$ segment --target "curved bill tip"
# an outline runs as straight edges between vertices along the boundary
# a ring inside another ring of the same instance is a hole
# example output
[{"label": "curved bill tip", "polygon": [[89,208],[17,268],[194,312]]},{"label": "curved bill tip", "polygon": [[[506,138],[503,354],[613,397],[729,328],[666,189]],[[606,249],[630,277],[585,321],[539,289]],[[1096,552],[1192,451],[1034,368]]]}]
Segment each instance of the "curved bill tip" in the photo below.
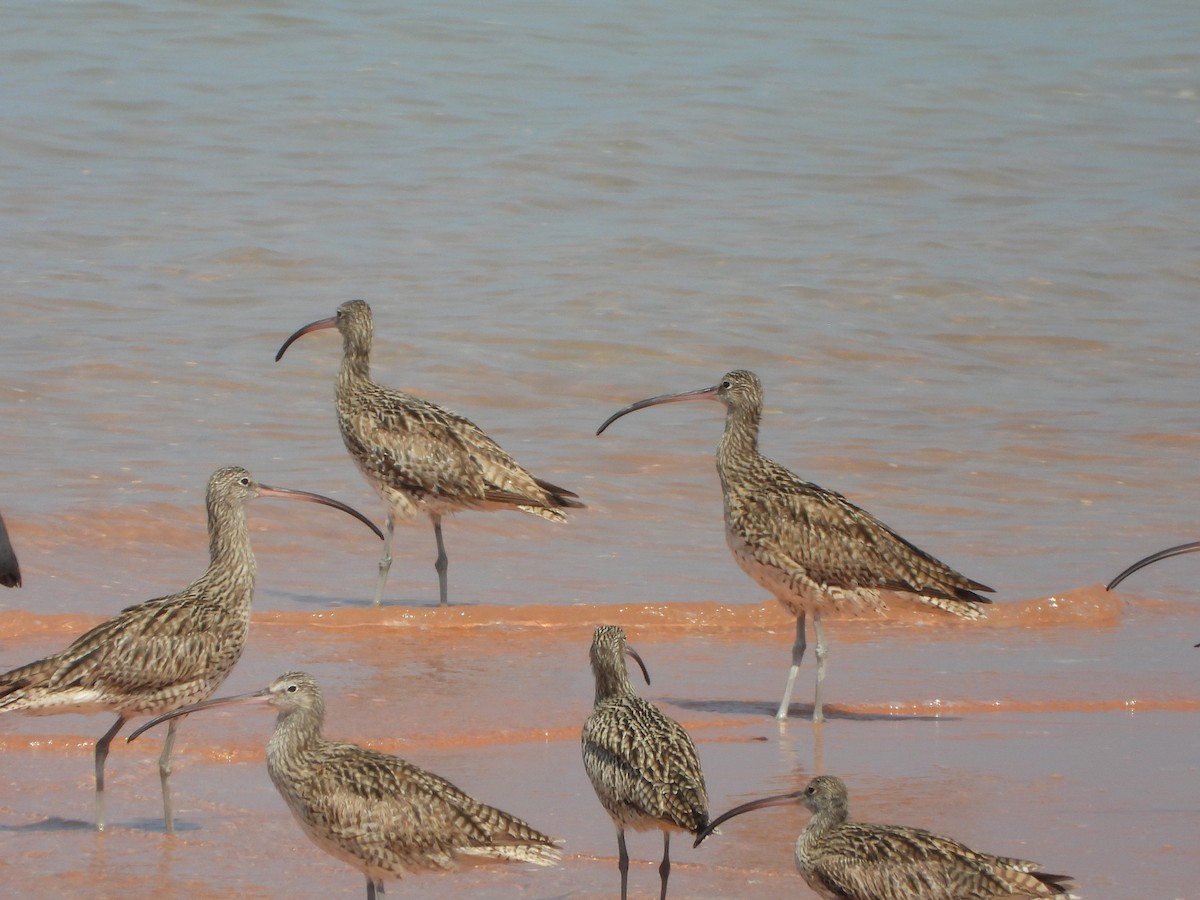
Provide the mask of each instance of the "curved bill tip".
[{"label": "curved bill tip", "polygon": [[1187,543],[1162,550],[1148,556],[1132,564],[1106,585],[1106,590],[1112,590],[1129,576],[1143,568],[1161,560],[1195,551],[1200,550],[1200,541]]},{"label": "curved bill tip", "polygon": [[283,356],[289,347],[298,339],[314,331],[323,329],[336,327],[336,316],[315,321],[299,329],[287,338],[278,351],[275,357],[277,363]]},{"label": "curved bill tip", "polygon": [[386,537],[382,532],[373,522],[360,512],[352,507],[335,499],[311,492],[293,489],[278,488],[259,483],[258,487],[260,496],[272,496],[284,498],[288,498],[325,505],[344,512],[357,519],[371,529],[381,541]]},{"label": "curved bill tip", "polygon": [[610,424],[627,414],[641,409],[660,404],[700,399],[718,399],[719,384],[712,387],[679,393],[660,395],[639,401],[622,408],[613,414],[596,430],[597,437],[604,432]]},{"label": "curved bill tip", "polygon": [[747,802],[731,809],[714,819],[701,831],[697,835],[693,845],[695,847],[709,836],[717,831],[719,826],[730,819],[739,815],[759,809],[771,806],[792,804],[802,799],[806,791],[802,789],[787,794],[771,796]]},{"label": "curved bill tip", "polygon": [[649,674],[644,662],[638,653],[633,648],[626,646],[624,653],[636,661],[643,675],[646,685],[649,686],[651,682]]}]

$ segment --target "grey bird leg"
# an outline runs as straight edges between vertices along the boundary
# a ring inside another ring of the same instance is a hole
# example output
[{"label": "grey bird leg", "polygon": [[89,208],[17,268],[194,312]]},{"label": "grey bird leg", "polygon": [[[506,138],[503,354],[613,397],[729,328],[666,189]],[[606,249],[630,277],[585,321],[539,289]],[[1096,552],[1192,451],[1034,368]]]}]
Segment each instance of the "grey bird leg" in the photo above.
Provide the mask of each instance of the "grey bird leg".
[{"label": "grey bird leg", "polygon": [[629,857],[627,851],[624,834],[624,828],[618,830],[619,863],[618,864],[621,877],[621,900],[627,900],[627,893],[629,862]]},{"label": "grey bird leg", "polygon": [[667,886],[670,869],[669,849],[670,831],[663,830],[664,842],[664,854],[659,869],[661,884],[660,900],[666,900],[667,892]]},{"label": "grey bird leg", "polygon": [[435,566],[439,579],[439,606],[448,606],[448,582],[447,578],[448,566],[448,558],[445,551],[443,539],[440,514],[431,514],[438,551],[438,555],[435,561]]},{"label": "grey bird leg", "polygon": [[367,900],[376,900],[376,885],[369,875],[367,877]]},{"label": "grey bird leg", "polygon": [[163,800],[164,818],[166,833],[174,834],[174,823],[169,778],[172,770],[171,757],[176,734],[176,728],[181,719],[172,719],[169,724],[167,733],[159,760],[159,769]]},{"label": "grey bird leg", "polygon": [[784,694],[776,715],[777,720],[787,720],[790,701],[795,681],[806,649],[805,628],[806,614],[802,611],[797,615],[796,636],[792,650],[792,663],[787,680]]},{"label": "grey bird leg", "polygon": [[392,562],[391,548],[394,530],[394,515],[389,510],[386,529],[386,535],[383,553],[379,561],[379,571],[373,605],[380,608],[385,585]]},{"label": "grey bird leg", "polygon": [[820,612],[816,611],[814,615],[814,631],[816,644],[815,651],[817,666],[816,684],[813,715],[812,721],[817,724],[824,720],[823,712],[822,691],[828,652],[828,647],[824,637],[823,629]]},{"label": "grey bird leg", "polygon": [[121,729],[128,719],[121,714],[109,731],[104,734],[95,746],[96,809],[97,830],[102,832],[105,828],[104,795],[104,768],[111,741]]}]

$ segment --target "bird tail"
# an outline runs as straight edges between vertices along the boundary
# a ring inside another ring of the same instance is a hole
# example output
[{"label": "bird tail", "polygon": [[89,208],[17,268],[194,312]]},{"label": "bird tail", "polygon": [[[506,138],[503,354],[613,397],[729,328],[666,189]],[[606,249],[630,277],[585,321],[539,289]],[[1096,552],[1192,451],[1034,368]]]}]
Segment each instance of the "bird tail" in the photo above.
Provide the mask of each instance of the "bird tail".
[{"label": "bird tail", "polygon": [[571,491],[540,479],[535,479],[538,486],[548,493],[552,502],[557,506],[563,508],[586,508],[585,504],[579,500],[579,495]]},{"label": "bird tail", "polygon": [[56,658],[49,657],[22,666],[0,675],[0,711],[11,709],[21,709],[26,707],[30,689],[36,689],[44,685],[58,669],[60,664]]}]

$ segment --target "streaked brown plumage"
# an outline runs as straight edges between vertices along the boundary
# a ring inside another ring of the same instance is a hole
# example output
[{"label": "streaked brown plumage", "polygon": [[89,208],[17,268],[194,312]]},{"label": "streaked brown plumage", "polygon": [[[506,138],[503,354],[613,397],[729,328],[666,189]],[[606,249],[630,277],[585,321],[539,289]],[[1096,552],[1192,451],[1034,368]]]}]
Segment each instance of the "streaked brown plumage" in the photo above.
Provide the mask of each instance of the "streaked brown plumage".
[{"label": "streaked brown plumage", "polygon": [[590,655],[596,686],[594,708],[581,733],[584,765],[598,798],[617,828],[622,899],[626,898],[629,863],[624,834],[627,827],[636,831],[663,830],[664,852],[660,868],[661,900],[666,897],[670,867],[669,843],[672,830],[698,834],[708,822],[708,798],[696,748],[689,734],[677,723],[634,692],[625,663],[626,653],[637,661],[645,676],[645,666],[635,651],[627,646],[625,632],[617,626],[601,626],[595,630]]},{"label": "streaked brown plumage", "polygon": [[1038,863],[980,853],[954,840],[917,828],[849,822],[847,786],[837,777],[817,775],[802,791],[751,801],[717,817],[696,840],[697,845],[725,821],[742,813],[770,806],[801,802],[814,814],[795,842],[796,868],[814,892],[827,900],[993,900],[1005,897],[1067,898],[1071,877],[1040,872]]},{"label": "streaked brown plumage", "polygon": [[613,421],[633,411],[658,404],[699,399],[719,400],[727,409],[725,429],[717,450],[716,463],[723,491],[727,541],[739,566],[798,618],[791,667],[777,718],[786,720],[795,679],[806,647],[805,616],[812,612],[818,662],[813,721],[822,721],[822,686],[827,652],[821,621],[822,610],[832,608],[858,612],[887,610],[881,591],[894,592],[971,620],[983,616],[980,605],[991,601],[974,592],[993,589],[964,577],[906,540],[841,495],[805,481],[759,453],[757,443],[763,403],[762,385],[756,375],[744,369],[728,372],[716,386],[700,390],[654,397],[626,406],[608,418],[596,433],[602,433]]},{"label": "streaked brown plumage", "polygon": [[[272,496],[316,502],[345,511],[367,524],[382,538],[381,532],[358,512],[339,502],[319,495],[259,485],[242,467],[223,467],[212,474],[206,496],[211,564],[203,575],[179,593],[133,605],[79,637],[66,650],[0,675],[0,712],[23,711],[34,714],[112,712],[119,718],[95,746],[97,828],[104,830],[104,766],[111,740],[131,717],[157,714],[212,696],[239,658],[246,643],[256,569],[245,520],[245,502],[256,496]],[[168,778],[177,721],[171,724],[159,762],[166,830],[174,830]]]},{"label": "streaked brown plumage", "polygon": [[18,561],[10,542],[8,534],[2,517],[0,517],[0,585],[8,587],[20,587],[22,582]]},{"label": "streaked brown plumage", "polygon": [[447,870],[469,860],[491,860],[553,865],[560,855],[554,840],[520,819],[475,800],[444,779],[392,755],[321,737],[325,706],[315,678],[305,673],[289,672],[261,691],[207,701],[170,712],[138,728],[129,741],[160,722],[204,709],[236,703],[273,705],[278,711],[276,726],[267,746],[267,772],[309,839],[325,852],[364,873],[369,899],[383,892],[383,880],[422,870]]},{"label": "streaked brown plumage", "polygon": [[442,515],[465,509],[481,510],[516,509],[556,522],[565,521],[563,508],[584,508],[575,493],[534,477],[472,422],[444,408],[401,391],[383,387],[370,380],[369,361],[373,331],[371,308],[363,300],[351,300],[340,305],[335,316],[313,322],[290,335],[276,355],[277,362],[295,340],[316,330],[335,328],[342,334],[344,353],[336,384],[336,404],[339,427],[348,451],[365,478],[380,494],[389,508],[385,548],[380,563],[373,605],[380,606],[391,562],[391,542],[395,521],[411,519],[421,512],[432,520],[438,551],[435,567],[438,574],[440,605],[448,605],[447,560],[441,530]]}]

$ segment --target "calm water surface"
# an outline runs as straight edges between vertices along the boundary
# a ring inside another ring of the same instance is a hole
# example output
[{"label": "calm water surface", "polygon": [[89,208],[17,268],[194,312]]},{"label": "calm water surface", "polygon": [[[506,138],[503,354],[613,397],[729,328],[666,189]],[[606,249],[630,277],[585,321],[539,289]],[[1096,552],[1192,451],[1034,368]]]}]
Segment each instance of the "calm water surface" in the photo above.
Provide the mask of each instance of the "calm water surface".
[{"label": "calm water surface", "polygon": [[[1194,897],[1197,791],[1195,556],[1161,564],[1109,599],[1094,589],[1143,553],[1197,537],[1200,280],[1200,67],[1194,3],[865,3],[809,11],[787,3],[356,4],[353,12],[301,1],[10,3],[0,35],[6,74],[0,93],[0,273],[4,286],[0,402],[5,466],[0,501],[27,583],[0,596],[0,666],[24,663],[127,604],[180,589],[205,566],[204,483],[217,465],[242,463],[268,484],[330,493],[382,521],[383,509],[343,452],[331,405],[340,341],[326,332],[271,360],[287,334],[357,296],[376,310],[375,376],[467,414],[538,475],[576,490],[590,506],[560,527],[526,516],[465,514],[447,522],[451,601],[469,607],[467,625],[437,613],[433,539],[425,522],[399,530],[385,616],[364,625],[379,544],[335,512],[261,500],[249,512],[259,561],[258,630],[228,689],[249,689],[298,664],[318,672],[339,704],[338,737],[378,740],[566,838],[569,861],[559,872],[469,873],[477,895],[606,896],[616,883],[612,830],[583,779],[575,741],[592,694],[585,653],[592,623],[625,621],[650,652],[656,698],[698,732],[715,808],[795,784],[819,769],[847,775],[866,815],[929,826],[1075,874],[1088,897]],[[762,449],[807,478],[847,495],[1014,607],[975,632],[935,621],[835,630],[828,702],[868,720],[831,720],[818,750],[806,725],[781,735],[766,716],[782,685],[789,624],[728,558],[712,457],[723,418],[715,403],[650,409],[592,436],[616,407],[653,394],[708,386],[734,366],[756,370],[767,387]],[[178,842],[117,829],[103,838],[54,823],[90,817],[90,745],[106,725],[98,716],[4,720],[8,772],[0,817],[13,851],[0,873],[120,893],[238,896],[263,890],[257,876],[212,871],[233,817],[249,818],[280,847],[309,851],[260,771],[267,721],[236,725],[241,765],[220,763],[232,723],[187,724],[177,771],[188,830]],[[676,852],[681,896],[802,893],[787,848],[805,816],[784,809],[729,830],[720,848]],[[358,876],[316,854],[295,874],[266,846],[245,864],[277,894],[359,890]],[[109,773],[134,831],[154,828],[156,747],[115,751]],[[455,876],[423,882],[429,892],[459,890]],[[532,700],[504,704],[508,679]],[[1051,594],[1069,601],[1044,617]]]}]

